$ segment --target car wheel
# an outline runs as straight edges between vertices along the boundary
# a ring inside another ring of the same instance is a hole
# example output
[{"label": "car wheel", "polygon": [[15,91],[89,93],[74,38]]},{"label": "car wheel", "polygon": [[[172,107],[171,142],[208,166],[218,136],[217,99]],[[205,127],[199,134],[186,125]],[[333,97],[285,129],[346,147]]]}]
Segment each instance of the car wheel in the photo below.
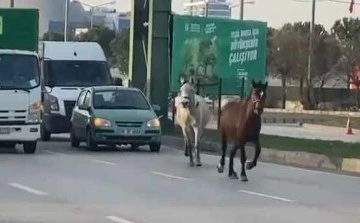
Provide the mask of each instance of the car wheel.
[{"label": "car wheel", "polygon": [[150,151],[153,152],[159,152],[161,147],[161,144],[159,143],[153,143],[149,145],[150,147]]},{"label": "car wheel", "polygon": [[139,145],[137,144],[131,144],[131,150],[135,150],[139,148]]},{"label": "car wheel", "polygon": [[75,148],[79,147],[80,143],[80,140],[76,138],[76,136],[73,128],[71,126],[70,136],[71,146],[73,147],[77,147]]},{"label": "car wheel", "polygon": [[51,133],[48,131],[43,123],[41,123],[40,128],[40,136],[42,141],[49,141],[51,138]]},{"label": "car wheel", "polygon": [[23,144],[24,153],[28,154],[32,154],[35,153],[37,145],[37,142],[35,141],[33,142],[27,142]]},{"label": "car wheel", "polygon": [[86,140],[87,149],[91,151],[95,151],[98,150],[97,145],[94,141],[92,137],[92,135],[90,130],[88,127],[87,131],[87,135]]}]

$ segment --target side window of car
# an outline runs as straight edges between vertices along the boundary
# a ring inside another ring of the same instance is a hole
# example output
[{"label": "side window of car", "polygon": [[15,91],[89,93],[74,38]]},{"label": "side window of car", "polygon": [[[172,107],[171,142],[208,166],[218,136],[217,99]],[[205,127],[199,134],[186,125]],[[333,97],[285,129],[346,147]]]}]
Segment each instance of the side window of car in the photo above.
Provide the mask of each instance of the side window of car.
[{"label": "side window of car", "polygon": [[87,91],[82,91],[79,96],[77,102],[77,106],[80,106],[84,101],[85,96],[86,92]]},{"label": "side window of car", "polygon": [[91,92],[89,91],[87,91],[85,98],[84,104],[87,106],[90,106],[91,98]]}]

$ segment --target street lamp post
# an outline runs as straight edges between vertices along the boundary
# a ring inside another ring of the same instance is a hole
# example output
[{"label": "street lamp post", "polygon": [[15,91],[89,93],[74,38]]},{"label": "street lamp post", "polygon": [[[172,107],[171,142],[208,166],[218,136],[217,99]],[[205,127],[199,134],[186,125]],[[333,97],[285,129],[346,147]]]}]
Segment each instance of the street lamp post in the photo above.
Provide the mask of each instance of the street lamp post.
[{"label": "street lamp post", "polygon": [[255,0],[246,1],[244,0],[240,0],[240,2],[232,5],[230,5],[230,9],[235,8],[233,7],[238,7],[239,5],[239,14],[240,20],[243,20],[244,14],[244,10],[245,4],[255,4]]},{"label": "street lamp post", "polygon": [[[90,27],[93,28],[94,24],[93,13],[94,15],[94,8],[95,8],[111,4],[115,4],[116,2],[117,1],[112,1],[104,3],[97,5],[91,5],[78,0],[76,2],[77,2],[89,7],[90,8],[89,13],[90,11]],[[75,0],[73,1],[75,2]]]},{"label": "street lamp post", "polygon": [[14,1],[16,0],[10,0],[10,7],[13,8],[14,8]]},{"label": "street lamp post", "polygon": [[244,0],[240,0],[240,20],[243,20],[244,10],[244,2],[245,4]]},{"label": "street lamp post", "polygon": [[68,28],[69,14],[68,16],[69,12],[69,1],[71,0],[65,0],[65,20],[64,35],[64,42],[68,41],[67,40],[68,34]]},{"label": "street lamp post", "polygon": [[308,86],[307,92],[307,96],[308,102],[310,102],[311,96],[311,74],[312,57],[313,51],[313,34],[315,22],[315,16],[316,0],[312,0],[312,13],[310,26],[309,39],[309,53],[308,58],[307,77],[307,88]]}]

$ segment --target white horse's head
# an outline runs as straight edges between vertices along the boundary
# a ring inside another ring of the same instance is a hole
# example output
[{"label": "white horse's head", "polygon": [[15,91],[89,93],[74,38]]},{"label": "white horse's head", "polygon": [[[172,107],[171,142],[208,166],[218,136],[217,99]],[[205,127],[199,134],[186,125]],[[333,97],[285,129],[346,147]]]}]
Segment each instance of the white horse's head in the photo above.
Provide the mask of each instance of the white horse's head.
[{"label": "white horse's head", "polygon": [[191,82],[186,81],[183,77],[181,80],[180,79],[182,85],[180,89],[180,93],[181,103],[182,104],[184,108],[193,108],[195,105],[195,90],[193,85],[193,81],[191,78]]}]

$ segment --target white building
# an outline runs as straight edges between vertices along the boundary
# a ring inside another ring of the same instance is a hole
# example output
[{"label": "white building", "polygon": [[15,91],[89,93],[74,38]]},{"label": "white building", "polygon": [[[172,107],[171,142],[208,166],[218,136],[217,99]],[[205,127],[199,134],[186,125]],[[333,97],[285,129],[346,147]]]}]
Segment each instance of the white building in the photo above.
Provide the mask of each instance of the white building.
[{"label": "white building", "polygon": [[187,0],[189,1],[184,4],[184,14],[188,15],[199,16],[217,17],[220,18],[230,18],[231,16],[231,11],[230,4],[229,0]]}]

